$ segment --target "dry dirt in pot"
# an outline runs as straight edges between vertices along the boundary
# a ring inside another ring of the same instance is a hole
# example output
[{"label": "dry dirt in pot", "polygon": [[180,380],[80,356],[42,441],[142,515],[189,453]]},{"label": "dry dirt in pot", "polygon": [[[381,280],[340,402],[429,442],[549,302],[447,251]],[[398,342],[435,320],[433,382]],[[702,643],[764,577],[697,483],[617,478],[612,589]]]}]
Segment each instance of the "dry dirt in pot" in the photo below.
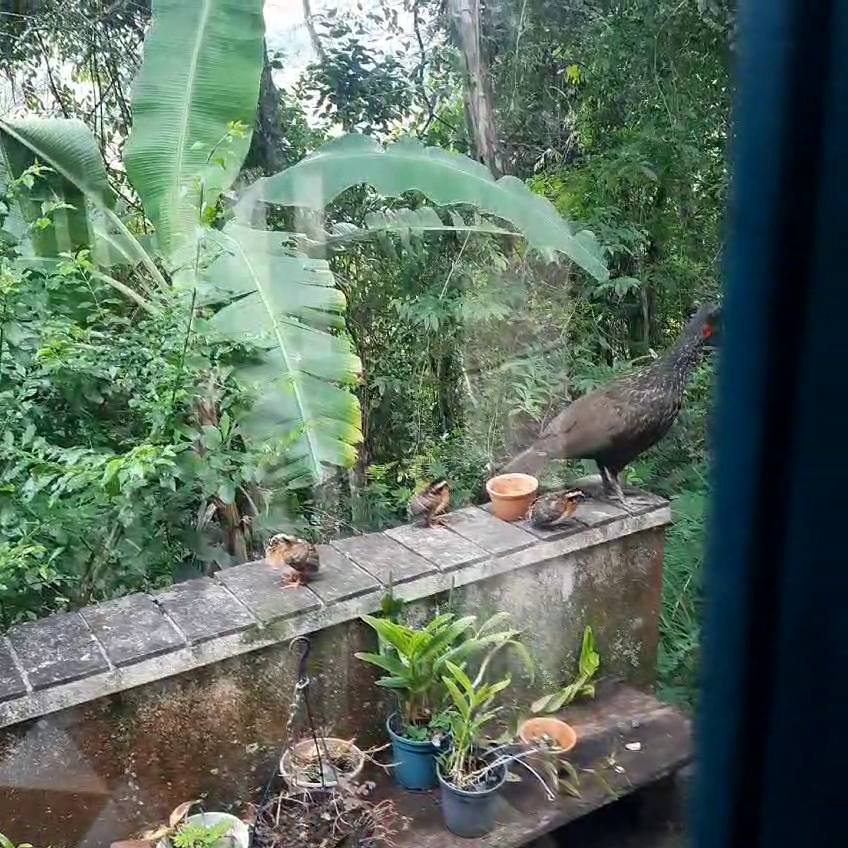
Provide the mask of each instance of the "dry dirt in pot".
[{"label": "dry dirt in pot", "polygon": [[[298,774],[301,781],[312,783],[321,783],[321,765],[313,747],[307,756],[297,756],[292,759],[292,765]],[[337,753],[331,753],[330,757],[333,769],[340,778],[352,773],[359,763],[359,759],[348,751]],[[322,762],[325,757],[322,750]],[[325,764],[325,775],[328,773]]]},{"label": "dry dirt in pot", "polygon": [[393,805],[387,800],[374,805],[365,797],[373,785],[364,784],[358,787],[347,786],[337,790],[305,792],[294,795],[284,793],[274,796],[256,811],[253,844],[254,848],[373,848],[388,841],[398,826],[398,817]]}]

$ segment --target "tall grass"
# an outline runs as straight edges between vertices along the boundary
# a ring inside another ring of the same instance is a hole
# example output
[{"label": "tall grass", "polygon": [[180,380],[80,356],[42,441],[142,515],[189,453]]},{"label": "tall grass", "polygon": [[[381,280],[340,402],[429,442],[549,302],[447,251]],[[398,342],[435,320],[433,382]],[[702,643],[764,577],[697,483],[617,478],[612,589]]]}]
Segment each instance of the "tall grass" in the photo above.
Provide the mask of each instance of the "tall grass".
[{"label": "tall grass", "polygon": [[714,363],[707,362],[696,372],[679,418],[666,438],[634,464],[629,480],[671,500],[674,523],[668,530],[664,558],[664,576],[661,612],[657,683],[658,693],[661,698],[689,710],[697,707],[697,694],[702,604],[702,575],[706,537],[706,515],[710,491],[709,468],[709,431],[711,403],[715,381]]},{"label": "tall grass", "polygon": [[667,536],[664,563],[664,579],[660,620],[660,637],[658,663],[658,691],[663,699],[691,710],[697,705],[698,668],[702,601],[702,573],[705,539],[705,518],[708,494],[705,489],[686,492],[671,498],[675,521]]}]

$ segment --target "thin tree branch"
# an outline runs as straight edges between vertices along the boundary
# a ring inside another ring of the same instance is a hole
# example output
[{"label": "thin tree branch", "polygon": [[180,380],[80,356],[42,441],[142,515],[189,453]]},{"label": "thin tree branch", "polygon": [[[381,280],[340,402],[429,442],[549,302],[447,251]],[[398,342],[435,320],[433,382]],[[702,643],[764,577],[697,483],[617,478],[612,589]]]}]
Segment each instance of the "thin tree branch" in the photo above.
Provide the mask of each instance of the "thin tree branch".
[{"label": "thin tree branch", "polygon": [[37,28],[33,28],[33,32],[44,57],[44,61],[47,73],[49,87],[64,117],[69,119],[70,115],[61,97],[56,83],[53,76],[48,53],[42,38]]}]

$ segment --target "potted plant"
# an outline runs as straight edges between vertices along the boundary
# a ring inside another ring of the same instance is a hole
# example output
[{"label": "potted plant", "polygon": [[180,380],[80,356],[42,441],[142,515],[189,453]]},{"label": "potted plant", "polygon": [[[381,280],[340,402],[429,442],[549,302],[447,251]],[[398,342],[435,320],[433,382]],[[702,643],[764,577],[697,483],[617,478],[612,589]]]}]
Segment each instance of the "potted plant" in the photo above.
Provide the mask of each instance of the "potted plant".
[{"label": "potted plant", "polygon": [[498,714],[500,707],[494,706],[495,697],[510,685],[509,677],[494,683],[485,683],[485,663],[473,681],[463,669],[447,660],[444,681],[452,702],[445,715],[451,730],[451,747],[437,760],[437,774],[441,789],[442,811],[447,828],[459,837],[476,838],[489,833],[496,825],[497,795],[507,779],[509,764],[520,764],[541,783],[549,800],[556,795],[536,770],[524,761],[540,750],[534,746],[505,744],[487,749],[484,732],[487,726]]},{"label": "potted plant", "polygon": [[161,848],[248,848],[250,840],[248,826],[235,816],[221,812],[203,812],[189,816],[190,810],[199,802],[189,801],[180,805],[171,813],[168,824],[142,835],[142,839]]},{"label": "potted plant", "polygon": [[385,619],[365,615],[362,620],[375,630],[382,642],[392,650],[378,653],[356,653],[358,658],[387,672],[377,683],[397,694],[398,709],[388,717],[387,728],[392,745],[395,780],[404,788],[414,790],[433,789],[437,784],[435,760],[449,742],[448,736],[450,729],[443,709],[447,701],[443,677],[449,662],[461,668],[470,659],[486,654],[483,666],[504,646],[511,645],[518,649],[528,666],[533,667],[525,648],[516,640],[518,630],[496,630],[508,616],[502,613],[494,615],[476,629],[476,616],[457,618],[450,612],[437,616],[419,630]]}]

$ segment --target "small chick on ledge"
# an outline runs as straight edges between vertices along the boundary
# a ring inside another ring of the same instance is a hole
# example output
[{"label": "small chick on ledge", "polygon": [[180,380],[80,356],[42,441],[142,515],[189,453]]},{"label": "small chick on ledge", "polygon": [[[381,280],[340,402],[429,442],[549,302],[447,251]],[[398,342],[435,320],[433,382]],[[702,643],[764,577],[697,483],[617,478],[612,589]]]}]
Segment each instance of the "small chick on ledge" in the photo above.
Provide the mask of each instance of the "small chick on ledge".
[{"label": "small chick on ledge", "polygon": [[293,570],[285,579],[283,583],[284,588],[294,588],[305,585],[313,579],[319,570],[319,556],[315,545],[302,539],[281,533],[273,536],[266,547],[266,560],[271,566],[279,568],[287,566]]},{"label": "small chick on ledge", "polygon": [[541,496],[535,500],[529,511],[529,519],[532,525],[541,529],[549,529],[569,520],[585,523],[575,517],[575,513],[579,504],[587,500],[587,496],[580,488],[563,492],[554,493]]},{"label": "small chick on ledge", "polygon": [[407,507],[408,516],[412,524],[421,527],[429,527],[440,524],[443,520],[439,517],[446,511],[450,501],[450,491],[446,481],[442,480],[429,485],[422,491],[411,498]]}]

